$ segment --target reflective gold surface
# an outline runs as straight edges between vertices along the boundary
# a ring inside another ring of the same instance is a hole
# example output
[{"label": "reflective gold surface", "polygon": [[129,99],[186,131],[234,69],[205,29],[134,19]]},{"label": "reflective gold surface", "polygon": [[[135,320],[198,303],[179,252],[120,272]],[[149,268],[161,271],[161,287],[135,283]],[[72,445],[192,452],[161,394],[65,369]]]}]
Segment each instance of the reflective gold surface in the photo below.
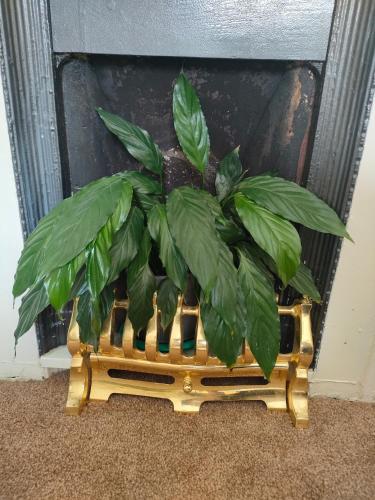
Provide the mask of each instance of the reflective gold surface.
[{"label": "reflective gold surface", "polygon": [[[268,409],[289,412],[293,422],[297,427],[306,427],[308,423],[308,369],[312,361],[313,349],[310,315],[311,304],[307,298],[290,306],[279,306],[279,315],[289,315],[295,318],[295,337],[293,351],[288,354],[279,354],[270,381],[264,385],[257,384],[262,373],[247,344],[245,343],[234,367],[229,369],[215,357],[210,355],[204,334],[198,306],[187,306],[180,297],[169,340],[169,353],[161,353],[158,349],[157,335],[159,311],[154,297],[154,314],[148,325],[145,342],[145,351],[135,348],[135,337],[129,318],[125,321],[122,339],[122,347],[113,346],[111,336],[116,310],[121,309],[127,310],[128,301],[116,301],[110,315],[103,328],[98,353],[94,353],[92,347],[79,343],[79,329],[76,319],[76,303],[74,308],[68,334],[68,347],[72,357],[69,391],[66,409],[67,414],[78,415],[87,401],[107,401],[111,394],[125,394],[169,399],[173,404],[175,411],[188,413],[197,412],[204,401],[261,400],[266,404]],[[183,353],[182,319],[185,314],[197,317],[196,332],[196,346],[193,352]],[[150,381],[111,377],[108,371],[113,369],[173,377],[173,383],[165,383]],[[246,384],[226,385],[205,385],[205,378],[213,379],[217,377],[257,377],[252,385],[247,379]]]}]

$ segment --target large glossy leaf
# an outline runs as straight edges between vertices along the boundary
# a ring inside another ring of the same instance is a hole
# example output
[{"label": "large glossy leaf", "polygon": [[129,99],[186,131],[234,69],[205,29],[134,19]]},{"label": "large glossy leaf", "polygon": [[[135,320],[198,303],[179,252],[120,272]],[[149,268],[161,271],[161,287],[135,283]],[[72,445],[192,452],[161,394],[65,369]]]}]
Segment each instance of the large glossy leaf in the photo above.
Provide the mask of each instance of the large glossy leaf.
[{"label": "large glossy leaf", "polygon": [[239,181],[242,173],[242,167],[241,162],[239,158],[239,147],[237,147],[220,161],[218,170],[216,175],[215,184],[217,196],[220,201],[224,199],[230,192],[235,184]]},{"label": "large glossy leaf", "polygon": [[239,330],[230,329],[213,307],[202,299],[200,308],[205,337],[212,352],[215,355],[229,367],[234,365],[239,354],[241,345],[243,338]]},{"label": "large glossy leaf", "polygon": [[134,190],[138,194],[149,194],[156,195],[161,194],[162,190],[160,183],[149,177],[145,175],[140,172],[134,171],[124,171],[119,174],[131,184]]},{"label": "large glossy leaf", "polygon": [[199,171],[203,173],[207,165],[208,161],[210,144],[208,132],[205,120],[198,97],[193,87],[182,72],[178,78],[174,88],[173,97],[173,107],[174,125],[179,142],[184,153],[189,160]]},{"label": "large glossy leaf", "polygon": [[122,192],[115,210],[111,217],[107,221],[105,225],[101,228],[96,237],[87,248],[86,278],[88,286],[92,299],[96,299],[104,288],[113,270],[111,263],[110,250],[113,241],[113,237],[124,224],[128,216],[131,205],[133,187],[129,182],[124,181],[122,187]]},{"label": "large glossy leaf", "polygon": [[228,244],[232,244],[243,239],[246,239],[246,234],[234,221],[223,216],[218,216],[220,217],[216,217],[215,224],[216,229],[220,236],[222,240]]},{"label": "large glossy leaf", "polygon": [[149,266],[148,260],[151,248],[151,242],[149,232],[145,229],[139,250],[135,258],[130,264],[128,270],[128,285],[129,307],[128,314],[134,330],[137,333],[148,324],[149,319],[153,316],[153,295],[156,289],[156,280]]},{"label": "large glossy leaf", "polygon": [[180,290],[184,291],[186,285],[187,271],[187,266],[180,252],[176,246],[171,235],[168,223],[166,209],[164,205],[156,204],[148,214],[148,227],[151,237],[157,242],[159,249],[159,256],[166,270],[167,275]]},{"label": "large glossy leaf", "polygon": [[93,240],[115,210],[122,194],[124,179],[116,175],[111,177],[106,177],[91,183],[63,202],[51,228],[50,236],[44,254],[44,259],[41,265],[41,271],[46,274],[55,269],[62,266],[71,260],[77,255]]},{"label": "large glossy leaf", "polygon": [[15,298],[25,292],[36,280],[40,272],[40,266],[43,261],[46,248],[51,235],[51,232],[56,222],[59,212],[63,209],[62,205],[57,205],[50,213],[40,220],[37,226],[27,239],[18,264],[13,287],[13,294]]},{"label": "large glossy leaf", "polygon": [[218,264],[219,270],[216,282],[211,292],[211,302],[212,306],[225,322],[230,329],[234,329],[236,324],[237,289],[237,270],[233,263],[233,256],[231,252],[228,248],[225,243],[221,243],[220,247]]},{"label": "large glossy leaf", "polygon": [[250,255],[240,251],[240,263],[238,271],[239,286],[243,297],[242,301],[245,320],[244,324],[245,330],[245,335],[247,339],[251,350],[267,378],[269,378],[276,361],[280,346],[280,328],[278,312],[274,290],[271,282],[261,269],[258,268],[255,262]]},{"label": "large glossy leaf", "polygon": [[279,215],[294,222],[300,223],[309,228],[325,233],[330,233],[339,236],[350,238],[346,230],[345,226],[340,220],[335,212],[324,202],[315,195],[304,188],[294,183],[278,177],[268,176],[263,175],[246,179],[239,184],[237,189],[243,193],[249,198],[258,204]]},{"label": "large glossy leaf", "polygon": [[76,278],[70,292],[69,299],[70,300],[72,300],[76,298],[81,295],[88,290],[88,287],[86,279],[86,269],[84,265],[77,274]]},{"label": "large glossy leaf", "polygon": [[143,210],[143,212],[147,214],[153,207],[161,201],[159,196],[155,195],[149,195],[141,193],[137,193],[136,196],[137,203],[139,207]]},{"label": "large glossy leaf", "polygon": [[316,302],[320,304],[321,300],[320,294],[317,289],[313,279],[311,271],[302,261],[294,277],[290,280],[289,285],[296,289],[300,293],[309,297]]},{"label": "large glossy leaf", "polygon": [[95,299],[92,298],[88,289],[87,291],[80,296],[77,305],[77,322],[79,326],[79,333],[81,342],[87,344],[93,345],[95,350],[98,348],[99,338],[101,333],[103,321],[99,296]]},{"label": "large glossy leaf", "polygon": [[111,261],[109,251],[112,244],[113,232],[111,221],[110,218],[107,223],[102,227],[94,241],[89,245],[87,250],[86,277],[88,288],[93,299],[97,298],[103,289],[109,277],[111,270]]},{"label": "large glossy leaf", "polygon": [[130,154],[149,170],[156,174],[160,174],[162,170],[163,158],[159,148],[153,141],[148,132],[114,114],[107,112],[100,108],[97,108],[97,112],[109,130],[118,137]]},{"label": "large glossy leaf", "polygon": [[32,286],[26,295],[22,299],[21,305],[18,312],[19,314],[19,319],[17,327],[14,334],[17,343],[18,339],[31,328],[39,313],[43,311],[49,304],[49,298],[43,280],[41,280]]},{"label": "large glossy leaf", "polygon": [[88,289],[80,295],[79,298],[77,308],[77,319],[80,329],[79,333],[81,342],[93,345],[95,350],[97,350],[99,342],[100,335],[102,331],[103,324],[110,312],[114,301],[114,294],[113,289],[107,285],[96,299],[93,299]]},{"label": "large glossy leaf", "polygon": [[176,312],[178,300],[178,295],[179,291],[171,279],[167,278],[162,281],[162,282],[159,288],[157,298],[157,304],[160,311],[161,325],[163,329],[167,328],[174,318]]},{"label": "large glossy leaf", "polygon": [[141,210],[137,207],[133,207],[130,212],[126,222],[114,236],[112,246],[109,252],[111,261],[111,265],[110,274],[108,278],[108,282],[114,281],[122,270],[128,267],[128,266],[135,256],[138,250],[139,246],[144,230],[144,218]]},{"label": "large glossy leaf", "polygon": [[259,246],[272,257],[276,264],[279,276],[285,285],[295,274],[300,263],[301,245],[299,236],[295,228],[287,221],[258,205],[241,193],[235,194],[235,203],[236,209],[244,225]]},{"label": "large glossy leaf", "polygon": [[172,236],[177,246],[189,268],[198,281],[201,287],[207,295],[215,284],[219,270],[218,263],[221,240],[218,236],[215,227],[215,219],[210,210],[207,210],[205,199],[208,193],[188,187],[183,187],[175,189],[169,196],[167,203],[167,217]]},{"label": "large glossy leaf", "polygon": [[113,213],[110,220],[112,228],[114,233],[116,233],[124,223],[129,213],[132,201],[133,190],[131,182],[124,181],[122,184],[121,194],[114,212]]},{"label": "large glossy leaf", "polygon": [[81,252],[79,255],[63,266],[52,271],[45,279],[45,284],[49,298],[49,301],[56,311],[60,311],[63,306],[70,300],[71,290],[76,279],[77,274],[84,264],[85,260],[85,252]]}]

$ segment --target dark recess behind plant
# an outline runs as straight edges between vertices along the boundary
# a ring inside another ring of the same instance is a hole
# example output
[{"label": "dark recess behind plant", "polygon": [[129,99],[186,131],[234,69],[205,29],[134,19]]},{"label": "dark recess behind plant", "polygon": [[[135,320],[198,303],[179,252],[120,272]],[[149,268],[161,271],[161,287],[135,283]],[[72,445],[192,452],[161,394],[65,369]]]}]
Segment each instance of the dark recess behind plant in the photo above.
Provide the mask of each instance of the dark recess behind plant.
[{"label": "dark recess behind plant", "polygon": [[[307,63],[261,61],[219,60],[86,55],[82,57],[69,56],[60,67],[58,73],[58,97],[63,113],[59,115],[60,129],[65,130],[61,138],[63,171],[67,193],[99,177],[129,168],[138,168],[137,164],[116,139],[105,131],[94,112],[97,105],[126,117],[145,127],[165,152],[177,144],[172,118],[171,100],[172,90],[171,83],[182,67],[195,84],[204,107],[211,138],[212,151],[219,158],[239,144],[244,165],[253,174],[277,169],[282,176],[296,181],[297,176],[307,177],[309,136],[315,120],[315,108],[321,85],[320,74]],[[180,183],[184,176],[179,162],[172,158],[166,167],[166,181],[171,186]],[[289,352],[293,341],[293,329],[287,320],[282,320],[282,351]],[[65,327],[57,332],[59,345],[66,342]],[[283,297],[283,303],[290,303],[293,298],[290,294]],[[44,345],[54,346],[51,338],[45,337]],[[46,317],[44,331],[52,327]]]}]

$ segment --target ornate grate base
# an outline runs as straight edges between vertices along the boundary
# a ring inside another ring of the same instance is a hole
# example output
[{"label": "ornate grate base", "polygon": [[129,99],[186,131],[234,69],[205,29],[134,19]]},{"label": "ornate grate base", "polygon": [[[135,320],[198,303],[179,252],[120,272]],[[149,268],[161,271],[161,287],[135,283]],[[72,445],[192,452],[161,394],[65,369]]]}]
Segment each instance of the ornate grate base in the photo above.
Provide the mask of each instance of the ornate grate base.
[{"label": "ornate grate base", "polygon": [[[158,348],[158,309],[154,298],[154,314],[148,325],[144,350],[136,349],[134,334],[130,321],[126,317],[122,339],[122,347],[114,346],[111,339],[117,309],[127,310],[127,301],[116,301],[103,329],[98,352],[94,353],[92,347],[88,348],[79,342],[79,329],[76,319],[76,303],[74,308],[68,334],[68,347],[72,357],[66,413],[77,416],[88,401],[107,401],[112,393],[170,399],[176,411],[189,413],[198,412],[202,403],[208,401],[262,400],[270,410],[288,411],[295,426],[305,428],[308,424],[308,369],[312,360],[313,350],[310,315],[311,304],[306,298],[289,306],[279,306],[279,315],[289,315],[295,319],[295,337],[293,351],[288,354],[279,354],[270,381],[266,381],[246,342],[233,368],[229,369],[209,353],[200,316],[199,306],[186,306],[181,296],[171,330],[168,353],[161,353]],[[182,345],[182,320],[185,315],[196,317],[195,349],[185,354]],[[122,373],[144,374],[143,379],[117,377]],[[168,383],[154,380],[168,376]],[[153,374],[156,378],[149,380],[147,374]]]}]

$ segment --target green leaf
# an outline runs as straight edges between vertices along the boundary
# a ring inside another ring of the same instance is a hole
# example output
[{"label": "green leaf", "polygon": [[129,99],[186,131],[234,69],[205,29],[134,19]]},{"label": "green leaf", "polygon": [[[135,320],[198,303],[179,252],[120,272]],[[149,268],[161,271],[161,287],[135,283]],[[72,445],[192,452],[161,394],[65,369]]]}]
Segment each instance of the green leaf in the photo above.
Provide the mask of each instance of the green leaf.
[{"label": "green leaf", "polygon": [[232,244],[243,239],[246,239],[247,237],[244,231],[233,221],[223,216],[218,216],[220,217],[216,217],[215,224],[216,229],[223,241],[228,244]]},{"label": "green leaf", "polygon": [[299,223],[314,230],[339,236],[351,239],[346,230],[345,226],[340,220],[336,213],[324,202],[315,195],[304,188],[290,181],[277,177],[263,175],[250,178],[243,180],[236,188],[258,204],[279,215],[294,222]]},{"label": "green leaf", "polygon": [[174,242],[170,231],[167,219],[166,206],[157,203],[148,214],[148,227],[151,237],[157,242],[159,249],[159,256],[166,270],[167,275],[180,290],[184,291],[186,285],[187,273],[187,267],[185,262]]},{"label": "green leaf", "polygon": [[143,165],[152,172],[159,175],[162,171],[163,162],[163,158],[159,148],[153,141],[148,132],[137,126],[125,120],[118,116],[105,111],[100,108],[96,108],[99,115],[108,129],[117,136],[130,154]]},{"label": "green leaf", "polygon": [[111,224],[114,232],[117,232],[124,223],[129,213],[132,201],[133,190],[132,186],[130,182],[124,181],[122,185],[121,194],[119,199],[115,210],[111,217]]},{"label": "green leaf", "polygon": [[184,153],[190,162],[203,174],[208,162],[210,143],[208,132],[205,120],[198,97],[193,87],[182,72],[178,78],[173,91],[173,107],[174,125],[178,139]]},{"label": "green leaf", "polygon": [[215,284],[211,292],[211,302],[212,306],[225,322],[230,329],[234,329],[236,325],[237,289],[237,270],[233,263],[233,256],[231,252],[223,242],[220,247],[218,264],[219,270],[218,276]]},{"label": "green leaf", "polygon": [[277,358],[280,347],[280,327],[277,304],[276,303],[274,290],[272,284],[266,275],[257,267],[256,262],[248,255],[239,250],[240,262],[238,273],[239,284],[243,297],[242,302],[245,319],[244,323],[245,329],[244,333],[246,337],[252,352],[264,373],[267,378],[269,379]]},{"label": "green leaf", "polygon": [[101,313],[103,321],[106,320],[110,313],[112,308],[115,297],[114,290],[112,286],[111,285],[107,285],[102,291],[100,295],[100,301]]},{"label": "green leaf", "polygon": [[112,246],[109,252],[111,261],[111,265],[110,274],[108,280],[109,283],[115,280],[123,269],[126,269],[137,253],[142,237],[144,230],[144,218],[141,210],[137,207],[132,207],[126,222],[114,236]]},{"label": "green leaf", "polygon": [[157,303],[160,310],[161,316],[161,325],[163,329],[167,328],[174,318],[176,312],[178,300],[178,288],[174,284],[172,280],[166,277],[162,282],[159,288],[157,298]]},{"label": "green leaf", "polygon": [[79,297],[77,308],[77,322],[79,326],[79,334],[81,342],[93,345],[95,350],[97,350],[103,322],[99,296],[95,299],[92,298],[89,290],[88,290]]},{"label": "green leaf", "polygon": [[99,296],[94,299],[91,295],[89,290],[86,290],[79,298],[77,308],[77,322],[80,328],[79,334],[81,342],[93,345],[96,351],[98,348],[100,335],[102,331],[103,324],[110,312],[114,301],[114,294],[113,290],[110,286],[106,286]]},{"label": "green leaf", "polygon": [[219,164],[219,167],[216,175],[215,184],[217,196],[220,201],[224,199],[230,192],[234,186],[239,180],[241,176],[242,172],[242,166],[241,162],[239,158],[239,146],[227,155],[224,158]]},{"label": "green leaf", "polygon": [[61,204],[56,207],[47,215],[40,220],[37,226],[27,239],[19,261],[15,277],[15,281],[13,287],[13,296],[16,297],[25,292],[36,280],[40,272],[40,265],[43,261],[47,243],[51,235],[51,232],[58,216],[63,207]]},{"label": "green leaf", "polygon": [[111,269],[111,261],[109,251],[112,244],[113,230],[111,220],[107,220],[109,221],[102,227],[94,241],[89,246],[86,253],[87,257],[86,272],[86,278],[89,290],[93,299],[97,298],[107,282]]},{"label": "green leaf", "polygon": [[97,235],[99,231],[106,223],[115,210],[122,194],[124,179],[120,176],[116,175],[111,177],[106,177],[91,183],[61,203],[58,213],[50,230],[50,235],[45,247],[44,259],[40,266],[41,272],[46,274],[53,270],[66,264],[82,251]]},{"label": "green leaf", "polygon": [[79,255],[63,266],[52,271],[45,279],[45,285],[49,297],[49,301],[56,311],[60,311],[63,306],[70,300],[71,290],[75,281],[77,274],[84,264],[85,260],[85,253],[81,252]]},{"label": "green leaf", "polygon": [[124,171],[119,174],[131,184],[134,190],[138,194],[148,194],[157,195],[162,193],[162,189],[160,183],[149,177],[139,172],[135,171]]},{"label": "green leaf", "polygon": [[205,200],[208,193],[185,186],[172,191],[168,198],[167,205],[167,217],[171,233],[176,244],[191,272],[197,279],[201,287],[207,295],[215,284],[219,270],[218,265],[219,253],[221,241],[216,232],[215,225],[215,220],[210,210],[207,210],[207,206]]},{"label": "green leaf", "polygon": [[235,194],[235,203],[236,209],[244,225],[259,246],[272,257],[276,264],[279,275],[285,286],[295,274],[300,263],[301,245],[299,236],[295,228],[287,221],[269,211],[253,202],[240,193]]},{"label": "green leaf", "polygon": [[134,330],[136,334],[143,328],[147,326],[149,320],[153,314],[153,297],[156,287],[155,277],[151,271],[148,261],[151,248],[151,242],[149,232],[145,229],[138,253],[135,258],[130,264],[128,270],[128,289],[129,305],[128,314]]},{"label": "green leaf", "polygon": [[77,274],[76,278],[70,292],[69,299],[67,300],[72,300],[83,294],[84,292],[88,290],[88,288],[86,278],[86,268],[84,267],[80,269],[80,270]]},{"label": "green leaf", "polygon": [[205,337],[208,343],[210,351],[229,367],[233,366],[235,363],[239,354],[243,338],[239,330],[234,330],[230,329],[213,307],[208,303],[201,300],[200,310],[203,324]]},{"label": "green leaf", "polygon": [[296,289],[300,293],[309,297],[316,302],[319,303],[321,302],[321,297],[319,292],[317,289],[313,279],[311,271],[306,265],[301,262],[300,266],[297,270],[296,275],[290,280],[289,285]]},{"label": "green leaf", "polygon": [[46,288],[42,279],[33,285],[28,292],[22,299],[21,305],[19,309],[19,319],[17,327],[14,334],[17,343],[18,339],[31,328],[39,313],[43,311],[49,304],[49,300]]},{"label": "green leaf", "polygon": [[136,199],[138,203],[138,204],[143,211],[143,212],[147,214],[154,206],[160,202],[160,197],[153,195],[148,195],[140,193],[136,193]]}]

